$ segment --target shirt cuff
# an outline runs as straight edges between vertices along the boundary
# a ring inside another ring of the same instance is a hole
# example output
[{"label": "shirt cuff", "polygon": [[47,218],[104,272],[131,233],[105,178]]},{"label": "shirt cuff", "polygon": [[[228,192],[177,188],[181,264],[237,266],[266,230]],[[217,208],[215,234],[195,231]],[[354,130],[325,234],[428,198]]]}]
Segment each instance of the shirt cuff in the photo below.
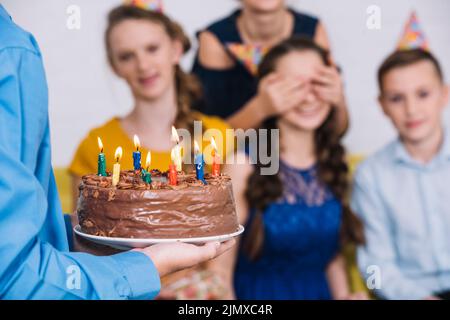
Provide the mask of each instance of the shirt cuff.
[{"label": "shirt cuff", "polygon": [[66,230],[66,234],[69,246],[69,250],[70,252],[74,251],[73,235],[72,224],[70,214],[64,214],[64,219]]},{"label": "shirt cuff", "polygon": [[110,256],[121,268],[128,283],[131,290],[130,299],[153,299],[159,292],[161,288],[159,273],[151,259],[143,253],[135,251],[126,252]]}]

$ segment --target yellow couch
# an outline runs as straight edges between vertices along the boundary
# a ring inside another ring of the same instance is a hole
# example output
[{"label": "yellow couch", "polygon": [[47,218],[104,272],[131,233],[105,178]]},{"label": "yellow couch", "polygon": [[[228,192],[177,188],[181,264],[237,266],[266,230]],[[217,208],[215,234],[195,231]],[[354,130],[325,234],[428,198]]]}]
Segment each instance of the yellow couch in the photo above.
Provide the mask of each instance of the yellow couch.
[{"label": "yellow couch", "polygon": [[72,197],[71,182],[69,173],[67,168],[54,168],[54,173],[59,194],[62,206],[63,213],[69,213],[72,209]]},{"label": "yellow couch", "polygon": [[[54,171],[63,210],[65,213],[69,213],[72,207],[72,198],[70,178],[69,174],[66,168],[55,168]],[[344,249],[344,253],[347,261],[349,280],[350,278],[350,285],[353,292],[367,291],[367,289],[357,267],[356,263],[355,254],[355,247],[348,247]],[[357,166],[365,157],[358,155],[351,155],[349,159],[350,172],[353,173]]]}]

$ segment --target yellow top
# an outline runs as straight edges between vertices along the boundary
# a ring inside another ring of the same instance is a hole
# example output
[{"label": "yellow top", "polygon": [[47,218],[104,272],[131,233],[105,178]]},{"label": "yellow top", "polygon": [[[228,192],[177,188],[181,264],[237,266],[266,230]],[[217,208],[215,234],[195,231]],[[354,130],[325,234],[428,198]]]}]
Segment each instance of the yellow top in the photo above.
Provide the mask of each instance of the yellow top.
[{"label": "yellow top", "polygon": [[[115,162],[114,154],[117,147],[121,146],[123,150],[123,154],[120,162],[121,166],[121,170],[129,170],[133,169],[133,158],[132,154],[135,149],[133,139],[127,135],[121,126],[119,120],[116,116],[103,125],[90,131],[80,144],[69,167],[69,172],[80,177],[87,174],[97,173],[98,159],[99,150],[97,137],[101,138],[106,159],[106,170],[112,172],[113,166]],[[194,111],[195,118],[202,122],[203,133],[209,129],[215,129],[219,131],[215,133],[211,132],[224,163],[226,154],[233,150],[233,144],[225,142],[226,130],[230,129],[229,125],[220,118],[207,116]],[[162,171],[167,171],[171,162],[171,150],[163,151],[148,150],[145,146],[141,146],[141,166],[145,167],[147,152],[151,151],[151,163],[150,168]],[[201,145],[202,150],[211,150],[210,143],[210,135],[204,136]],[[205,162],[210,163],[211,159],[211,154],[204,153]],[[205,172],[210,172],[210,166],[206,165]],[[223,138],[219,137],[216,133],[220,132]]]}]

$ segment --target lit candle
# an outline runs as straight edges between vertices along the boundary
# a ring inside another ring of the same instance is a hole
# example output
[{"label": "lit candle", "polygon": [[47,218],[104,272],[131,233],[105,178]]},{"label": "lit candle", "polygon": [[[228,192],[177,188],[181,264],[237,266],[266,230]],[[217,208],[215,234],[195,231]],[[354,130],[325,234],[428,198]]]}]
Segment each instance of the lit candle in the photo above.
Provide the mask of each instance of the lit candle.
[{"label": "lit candle", "polygon": [[148,151],[146,159],[146,164],[145,169],[142,170],[142,177],[145,183],[149,184],[152,182],[151,177],[150,166],[151,160],[151,156],[150,151]]},{"label": "lit candle", "polygon": [[100,152],[99,151],[98,160],[98,175],[101,176],[107,176],[106,171],[106,164],[105,155],[103,152],[103,145],[101,140],[99,136],[98,139],[98,144]]},{"label": "lit candle", "polygon": [[140,170],[141,168],[141,153],[139,150],[140,146],[140,142],[138,136],[136,135],[134,135],[134,144],[136,151],[133,152],[133,158],[134,170]]},{"label": "lit candle", "polygon": [[195,157],[194,162],[196,170],[196,178],[206,184],[206,182],[204,179],[204,164],[205,164],[203,155],[200,151],[197,141],[194,140],[194,149]]},{"label": "lit candle", "polygon": [[116,162],[113,167],[113,173],[112,182],[113,186],[116,186],[118,184],[120,176],[120,162],[122,155],[122,149],[120,146],[116,149],[115,154],[115,156]]},{"label": "lit candle", "polygon": [[213,159],[212,166],[212,176],[216,177],[220,175],[220,156],[217,151],[217,147],[215,142],[214,137],[211,137],[211,144],[213,148],[212,152],[211,153]]},{"label": "lit candle", "polygon": [[175,163],[174,164],[176,156],[175,155],[175,146],[171,151],[171,158],[172,162],[169,166],[169,184],[172,185],[177,185],[177,171]]},{"label": "lit candle", "polygon": [[179,144],[179,137],[177,133],[177,130],[172,125],[172,141],[177,143],[173,149],[174,151],[174,161],[173,159],[177,171],[182,171],[181,149],[181,148]]}]

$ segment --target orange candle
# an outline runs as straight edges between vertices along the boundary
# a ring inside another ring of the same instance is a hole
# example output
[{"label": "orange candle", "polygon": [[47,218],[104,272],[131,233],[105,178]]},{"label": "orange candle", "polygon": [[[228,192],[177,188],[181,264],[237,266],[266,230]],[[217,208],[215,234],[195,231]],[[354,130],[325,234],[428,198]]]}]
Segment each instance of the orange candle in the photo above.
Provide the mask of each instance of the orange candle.
[{"label": "orange candle", "polygon": [[217,151],[217,146],[213,137],[211,137],[211,144],[213,148],[211,154],[213,159],[212,166],[212,176],[216,177],[220,175],[220,156]]}]

